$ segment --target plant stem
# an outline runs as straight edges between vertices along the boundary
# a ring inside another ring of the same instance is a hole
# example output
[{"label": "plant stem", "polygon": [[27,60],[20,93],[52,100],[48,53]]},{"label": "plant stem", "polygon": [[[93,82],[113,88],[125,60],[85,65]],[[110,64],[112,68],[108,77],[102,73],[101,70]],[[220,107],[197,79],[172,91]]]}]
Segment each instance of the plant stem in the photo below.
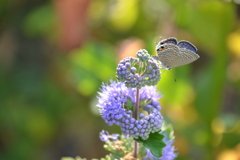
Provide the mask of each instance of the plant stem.
[{"label": "plant stem", "polygon": [[139,107],[140,95],[139,96],[140,89],[136,89],[136,102],[134,110],[133,117],[134,118],[137,120],[138,118],[138,111]]},{"label": "plant stem", "polygon": [[142,66],[142,62],[140,60],[139,65],[139,75],[141,75]]},{"label": "plant stem", "polygon": [[137,160],[138,154],[138,142],[136,141],[134,141],[134,155],[133,153],[134,158],[136,158]]},{"label": "plant stem", "polygon": [[[137,120],[138,118],[138,111],[139,107],[140,95],[140,89],[136,89],[136,102],[134,110],[133,117],[134,118]],[[137,141],[134,141],[134,155],[133,153],[135,159],[136,158],[138,157],[138,145]]]},{"label": "plant stem", "polygon": [[[134,117],[137,121],[138,117],[138,113],[140,100],[140,89],[136,89],[136,102],[133,114],[133,119]],[[137,160],[138,154],[138,142],[136,141],[134,141],[134,151],[133,155],[135,159],[136,158]],[[139,66],[139,70],[138,74],[141,75],[141,72],[143,63],[140,61]]]}]

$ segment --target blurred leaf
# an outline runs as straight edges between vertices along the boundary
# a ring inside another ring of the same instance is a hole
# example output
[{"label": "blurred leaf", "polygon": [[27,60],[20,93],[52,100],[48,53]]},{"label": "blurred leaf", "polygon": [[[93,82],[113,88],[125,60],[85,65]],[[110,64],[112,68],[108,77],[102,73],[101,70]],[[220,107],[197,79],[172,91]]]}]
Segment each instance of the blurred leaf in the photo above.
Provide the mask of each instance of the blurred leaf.
[{"label": "blurred leaf", "polygon": [[214,57],[214,61],[203,68],[201,72],[198,76],[196,85],[197,87],[197,98],[196,105],[199,112],[205,119],[209,124],[213,118],[216,117],[219,111],[219,107],[221,106],[222,100],[221,100],[224,83],[226,78],[225,76],[227,61],[227,49],[225,41],[230,30],[233,24],[234,16],[233,7],[231,3],[225,3],[218,1],[205,1],[200,3],[199,1],[200,5],[197,11],[198,12],[194,12],[189,28],[193,33],[205,47],[203,48]]},{"label": "blurred leaf", "polygon": [[94,93],[95,93],[97,87],[98,87],[97,83],[98,85],[98,80],[97,82],[94,78],[90,77],[88,78],[86,77],[85,79],[81,80],[78,84],[77,88],[79,92],[86,96],[89,96],[93,94]]},{"label": "blurred leaf", "polygon": [[186,65],[188,66],[184,66],[177,68],[173,68],[172,70],[168,71],[163,71],[161,79],[158,85],[159,85],[159,89],[164,96],[163,95],[162,101],[163,101],[169,104],[177,104],[178,106],[185,107],[184,105],[188,104],[194,100],[195,98],[195,94],[193,89],[191,86],[191,82],[189,81],[190,75],[189,69],[190,65]]},{"label": "blurred leaf", "polygon": [[54,123],[53,122],[50,117],[48,117],[47,113],[44,113],[44,112],[40,110],[38,111],[29,109],[27,112],[28,113],[24,116],[28,117],[25,123],[26,123],[26,130],[28,133],[29,138],[33,139],[31,140],[38,144],[47,144],[53,137],[55,133],[56,128],[56,124]]},{"label": "blurred leaf", "polygon": [[[188,27],[189,29],[193,34],[198,39],[205,50],[212,55],[216,57],[220,57],[219,55],[224,56],[222,55],[227,53],[225,52],[226,44],[226,39],[229,32],[233,24],[235,16],[234,13],[233,5],[230,3],[225,3],[220,1],[212,0],[210,1],[199,1],[197,6],[195,6],[196,12],[192,12]],[[218,53],[220,52],[219,51],[225,51],[223,52]]]},{"label": "blurred leaf", "polygon": [[78,91],[84,95],[89,95],[93,94],[97,91],[99,86],[101,82],[105,82],[109,81],[110,78],[114,78],[115,77],[116,61],[115,63],[114,51],[108,45],[92,43],[89,43],[85,45],[80,49],[74,50],[70,55],[70,59],[72,63],[71,68],[72,73],[75,78],[78,87]]},{"label": "blurred leaf", "polygon": [[26,18],[24,24],[24,31],[27,35],[32,36],[36,36],[45,35],[49,33],[53,30],[53,27],[56,22],[56,18],[53,11],[53,6],[52,8],[51,4],[46,4],[36,9],[29,13],[29,14]]}]

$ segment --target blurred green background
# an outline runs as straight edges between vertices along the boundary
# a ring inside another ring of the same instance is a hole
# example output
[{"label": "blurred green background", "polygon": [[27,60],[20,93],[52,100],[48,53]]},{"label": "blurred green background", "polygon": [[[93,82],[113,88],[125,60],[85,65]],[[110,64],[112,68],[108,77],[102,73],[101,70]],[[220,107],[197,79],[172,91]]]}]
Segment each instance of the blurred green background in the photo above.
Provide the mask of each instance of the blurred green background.
[{"label": "blurred green background", "polygon": [[116,132],[120,133],[120,129],[115,126],[110,127],[104,123],[95,107],[97,102],[97,93],[102,82],[108,82],[110,78],[115,78],[115,71],[117,64],[122,58],[135,55],[138,50],[144,48],[148,50],[150,54],[155,54],[155,42],[159,42],[159,37],[166,38],[174,36],[179,40],[188,40],[195,45],[201,58],[191,64],[163,72],[158,88],[164,96],[161,100],[162,113],[168,123],[171,123],[175,131],[175,145],[179,154],[177,160],[240,160],[240,19],[240,0],[106,0],[52,0],[38,0],[34,1],[20,0],[1,0],[0,5],[0,160],[58,160],[62,157],[69,156],[73,157],[80,156],[90,159],[103,157],[107,153],[103,148],[103,144],[99,139],[99,133],[102,129],[107,130],[111,133]]}]

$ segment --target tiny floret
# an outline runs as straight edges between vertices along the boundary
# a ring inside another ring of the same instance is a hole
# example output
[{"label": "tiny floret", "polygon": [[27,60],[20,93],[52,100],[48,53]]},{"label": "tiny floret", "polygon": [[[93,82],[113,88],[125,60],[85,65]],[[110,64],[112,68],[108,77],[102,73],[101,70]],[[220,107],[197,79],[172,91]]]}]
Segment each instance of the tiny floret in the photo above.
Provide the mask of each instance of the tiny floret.
[{"label": "tiny floret", "polygon": [[109,132],[102,130],[100,133],[100,137],[101,141],[106,142],[110,141],[114,141],[118,140],[118,139],[120,135],[118,134],[114,134],[110,135]]}]

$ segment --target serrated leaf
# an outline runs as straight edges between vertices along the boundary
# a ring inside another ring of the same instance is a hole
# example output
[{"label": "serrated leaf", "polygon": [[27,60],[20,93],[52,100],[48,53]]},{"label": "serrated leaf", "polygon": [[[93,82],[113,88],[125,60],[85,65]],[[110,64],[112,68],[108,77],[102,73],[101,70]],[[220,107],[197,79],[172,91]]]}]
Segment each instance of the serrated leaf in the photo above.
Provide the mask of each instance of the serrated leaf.
[{"label": "serrated leaf", "polygon": [[163,149],[166,145],[163,141],[164,135],[163,135],[158,132],[154,132],[156,133],[150,133],[149,138],[145,140],[141,139],[143,138],[133,139],[140,143],[145,147],[149,149],[152,154],[156,157],[161,157],[162,155]]}]

